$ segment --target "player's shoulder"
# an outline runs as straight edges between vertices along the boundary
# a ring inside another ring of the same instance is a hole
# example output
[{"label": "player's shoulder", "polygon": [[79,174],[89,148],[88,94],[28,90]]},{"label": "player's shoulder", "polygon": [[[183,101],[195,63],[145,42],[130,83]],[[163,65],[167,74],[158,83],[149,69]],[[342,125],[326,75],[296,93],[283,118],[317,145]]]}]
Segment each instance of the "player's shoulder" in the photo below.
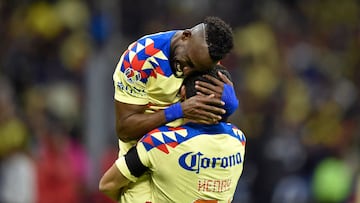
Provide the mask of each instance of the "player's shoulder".
[{"label": "player's shoulder", "polygon": [[231,129],[233,136],[239,140],[239,141],[243,143],[244,142],[246,142],[246,137],[244,133],[244,132],[235,125],[231,123],[226,123],[223,125],[226,125],[228,129]]},{"label": "player's shoulder", "polygon": [[165,126],[166,125],[159,127],[151,131],[144,135],[144,137],[151,136],[153,136],[160,133],[173,132],[187,131],[187,130],[186,126],[175,127]]},{"label": "player's shoulder", "polygon": [[163,126],[149,132],[142,137],[139,142],[145,149],[145,150],[149,152],[153,149],[157,149],[167,154],[169,153],[168,147],[167,146],[175,147],[185,141],[188,134],[187,129],[186,129],[182,127],[173,127]]},{"label": "player's shoulder", "polygon": [[[244,133],[235,125],[231,123],[224,122],[220,122],[219,124],[213,126],[212,133],[218,134],[222,136],[226,135],[234,138],[241,142],[243,145],[246,141],[246,138]],[[205,132],[206,134],[206,129]]]},{"label": "player's shoulder", "polygon": [[176,30],[170,30],[172,31],[167,31],[155,33],[149,34],[144,36],[139,39],[139,41],[141,41],[147,39],[159,40],[163,40],[167,41],[167,40],[171,39],[176,32]]}]

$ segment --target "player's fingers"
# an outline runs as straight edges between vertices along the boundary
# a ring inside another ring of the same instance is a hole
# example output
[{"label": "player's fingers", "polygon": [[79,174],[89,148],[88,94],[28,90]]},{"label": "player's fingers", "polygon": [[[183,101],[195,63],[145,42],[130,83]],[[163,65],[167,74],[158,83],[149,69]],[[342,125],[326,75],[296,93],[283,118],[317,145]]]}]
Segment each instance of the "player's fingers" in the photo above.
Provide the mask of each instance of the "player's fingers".
[{"label": "player's fingers", "polygon": [[213,121],[207,120],[192,120],[188,122],[190,122],[200,124],[207,124],[208,125],[220,123],[216,120],[211,120]]},{"label": "player's fingers", "polygon": [[233,84],[229,78],[220,71],[218,71],[218,74],[219,76],[222,80],[223,81],[227,84],[231,85],[232,87],[233,85]]},{"label": "player's fingers", "polygon": [[217,114],[218,115],[221,115],[226,113],[226,112],[222,107],[224,104],[224,102],[219,99],[214,98],[212,97],[208,97],[208,96],[206,97],[198,98],[195,109],[198,111],[202,111],[198,114],[209,116],[211,118],[215,118]]},{"label": "player's fingers", "polygon": [[216,98],[215,94],[213,94],[205,95],[199,92],[198,91],[197,95],[193,96],[194,97],[189,98],[185,101],[184,102],[185,106],[190,109],[192,108],[196,108],[199,106],[196,106],[202,104],[200,103],[207,104],[211,104],[219,106],[222,106],[226,104],[221,100],[222,99]]},{"label": "player's fingers", "polygon": [[221,90],[223,86],[219,85],[215,85],[211,83],[202,81],[197,81],[194,83],[198,86],[209,89],[214,91],[219,90]]},{"label": "player's fingers", "polygon": [[203,120],[187,119],[187,122],[195,123],[200,124],[207,124],[208,125],[213,124],[217,124],[218,122],[219,121],[214,122]]},{"label": "player's fingers", "polygon": [[219,115],[222,115],[226,113],[226,112],[223,108],[215,107],[217,106],[202,104],[204,105],[201,105],[199,114],[204,115],[210,118],[211,119],[221,119]]},{"label": "player's fingers", "polygon": [[194,115],[193,113],[190,119],[198,121],[202,123],[211,124],[216,123],[223,118],[219,115],[212,113],[207,110],[198,109]]},{"label": "player's fingers", "polygon": [[221,120],[221,116],[213,114],[209,114],[209,113],[199,109],[195,111],[194,110],[193,114],[189,115],[185,115],[186,118],[190,120],[194,120],[208,123],[209,124],[216,122],[219,120]]},{"label": "player's fingers", "polygon": [[214,94],[209,94],[211,95],[206,95],[208,96],[198,98],[199,100],[200,101],[205,104],[209,104],[215,106],[224,106],[225,104],[225,102],[220,99]]},{"label": "player's fingers", "polygon": [[224,102],[217,98],[214,98],[214,95],[205,96],[197,95],[188,99],[182,103],[184,117],[187,118],[191,119],[206,120],[210,120],[214,119],[216,120],[220,120],[222,115],[227,112],[221,107],[224,105]]},{"label": "player's fingers", "polygon": [[214,97],[219,97],[219,94],[220,96],[222,91],[221,89],[217,89],[215,86],[211,86],[207,85],[206,87],[201,84],[205,84],[199,82],[199,84],[195,85],[196,90],[197,90],[205,95],[215,94],[214,95],[216,96]]},{"label": "player's fingers", "polygon": [[212,82],[212,83],[218,86],[223,86],[224,82],[224,81],[219,80],[216,78],[210,75],[207,74],[203,76]]}]

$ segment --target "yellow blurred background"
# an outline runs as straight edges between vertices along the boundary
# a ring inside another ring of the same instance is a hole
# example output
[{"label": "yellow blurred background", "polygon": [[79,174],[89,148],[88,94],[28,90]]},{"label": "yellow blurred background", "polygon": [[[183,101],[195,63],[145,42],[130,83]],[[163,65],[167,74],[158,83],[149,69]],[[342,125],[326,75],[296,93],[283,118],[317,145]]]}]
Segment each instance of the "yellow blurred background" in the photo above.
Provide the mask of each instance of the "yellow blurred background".
[{"label": "yellow blurred background", "polygon": [[189,28],[211,15],[221,17],[233,27],[236,48],[222,62],[231,72],[240,105],[230,120],[242,129],[247,137],[247,148],[244,171],[235,194],[233,203],[360,203],[360,3],[356,0],[196,0],[164,0],[150,1],[140,0],[104,1],[86,0],[2,0],[0,4],[0,203],[102,203],[111,202],[97,191],[98,178],[116,158],[117,148],[114,121],[112,74],[120,56],[130,42],[146,34],[175,29]]}]

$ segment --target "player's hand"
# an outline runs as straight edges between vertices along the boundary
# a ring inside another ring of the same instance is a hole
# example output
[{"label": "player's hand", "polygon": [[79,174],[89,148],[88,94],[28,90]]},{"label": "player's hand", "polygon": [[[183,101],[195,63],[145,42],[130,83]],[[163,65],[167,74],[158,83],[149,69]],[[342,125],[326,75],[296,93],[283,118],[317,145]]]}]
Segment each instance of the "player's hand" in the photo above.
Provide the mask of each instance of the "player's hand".
[{"label": "player's hand", "polygon": [[218,74],[221,80],[219,80],[209,75],[204,75],[207,79],[211,81],[211,83],[207,83],[202,81],[196,81],[196,85],[195,88],[201,92],[197,93],[201,95],[213,94],[216,96],[215,97],[220,99],[225,102],[225,105],[222,107],[226,110],[226,114],[222,116],[226,118],[228,117],[238,108],[239,104],[239,102],[236,96],[233,84],[226,76],[219,71],[218,70]]},{"label": "player's hand", "polygon": [[203,95],[207,95],[214,94],[216,98],[221,98],[224,88],[224,84],[227,84],[233,86],[233,83],[223,74],[219,71],[218,70],[218,74],[222,81],[217,79],[212,76],[208,75],[204,75],[207,79],[211,81],[211,83],[209,83],[202,81],[196,81],[196,85],[195,88],[199,91],[198,94]]},{"label": "player's hand", "polygon": [[222,118],[221,114],[222,115],[226,113],[226,112],[223,108],[224,102],[219,98],[215,98],[215,94],[212,94],[208,96],[200,95],[193,96],[181,103],[183,113],[183,117],[187,119],[192,122],[198,123],[209,124],[215,124],[219,122]]}]

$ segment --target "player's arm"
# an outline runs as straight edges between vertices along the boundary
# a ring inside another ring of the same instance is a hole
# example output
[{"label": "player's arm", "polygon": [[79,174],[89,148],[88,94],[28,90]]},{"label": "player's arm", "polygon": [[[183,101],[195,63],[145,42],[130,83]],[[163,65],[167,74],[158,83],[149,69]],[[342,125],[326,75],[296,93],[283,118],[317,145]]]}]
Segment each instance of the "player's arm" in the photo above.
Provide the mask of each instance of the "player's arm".
[{"label": "player's arm", "polygon": [[116,161],[105,173],[100,180],[99,185],[99,190],[106,195],[112,199],[116,201],[119,199],[121,188],[125,187],[130,181],[136,182],[137,178],[139,177],[149,169],[141,163],[137,150],[135,145],[128,152],[125,156],[119,157]]},{"label": "player's arm", "polygon": [[182,102],[179,108],[173,109],[169,109],[167,112],[162,110],[149,114],[144,113],[147,107],[146,105],[136,105],[128,104],[117,101],[115,101],[116,118],[116,130],[119,139],[125,142],[138,139],[148,132],[167,123],[180,118],[187,118],[190,120],[202,120],[206,124],[212,124],[221,120],[221,115],[225,113],[225,110],[216,106],[221,106],[225,103],[219,99],[214,97],[214,95],[206,96],[197,95]]},{"label": "player's arm", "polygon": [[133,140],[136,140],[140,138],[145,134],[150,131],[162,125],[166,124],[166,120],[163,112],[161,111],[149,114],[145,114],[145,110],[147,109],[147,105],[138,105],[128,104],[121,102],[115,100],[116,122],[116,130],[118,138],[123,141],[126,142]]},{"label": "player's arm", "polygon": [[130,181],[120,172],[115,163],[105,172],[105,173],[102,177],[99,183],[99,190],[107,196],[111,198],[113,200],[118,201],[120,194],[120,189],[128,184]]}]

